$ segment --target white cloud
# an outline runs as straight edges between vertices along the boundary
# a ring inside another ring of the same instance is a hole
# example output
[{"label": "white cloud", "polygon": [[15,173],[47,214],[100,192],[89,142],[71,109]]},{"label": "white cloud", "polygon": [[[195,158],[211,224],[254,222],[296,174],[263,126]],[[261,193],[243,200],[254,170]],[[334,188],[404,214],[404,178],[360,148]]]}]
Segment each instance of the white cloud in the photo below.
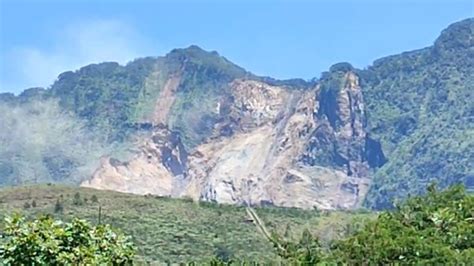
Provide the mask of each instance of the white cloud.
[{"label": "white cloud", "polygon": [[108,61],[114,61],[124,64],[133,59],[141,56],[152,55],[151,49],[146,43],[145,39],[141,36],[129,25],[120,21],[114,20],[94,20],[85,22],[69,24],[64,29],[57,32],[51,38],[51,46],[46,49],[25,46],[17,48],[7,54],[7,64],[4,66],[10,68],[9,72],[13,74],[6,83],[1,85],[2,90],[12,90],[19,91],[31,87],[46,87],[52,84],[59,74],[65,71],[71,70],[75,70],[87,64]]}]

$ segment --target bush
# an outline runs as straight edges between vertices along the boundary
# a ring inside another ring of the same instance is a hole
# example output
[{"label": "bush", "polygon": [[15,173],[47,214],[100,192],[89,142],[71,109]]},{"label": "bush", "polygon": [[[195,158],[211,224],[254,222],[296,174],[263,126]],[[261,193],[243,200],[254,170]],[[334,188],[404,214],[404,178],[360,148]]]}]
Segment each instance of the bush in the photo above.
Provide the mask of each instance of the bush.
[{"label": "bush", "polygon": [[113,231],[108,225],[100,225],[96,227],[92,226],[87,222],[83,220],[75,219],[70,223],[64,223],[47,216],[31,221],[27,221],[19,215],[5,218],[4,232],[5,244],[0,247],[0,264],[9,265],[97,265],[101,264],[116,265],[126,265],[131,264],[135,253],[135,248],[128,238],[123,235]]},{"label": "bush", "polygon": [[217,259],[223,262],[231,262],[234,255],[233,253],[230,249],[226,247],[221,245],[217,245],[214,253],[216,258]]}]

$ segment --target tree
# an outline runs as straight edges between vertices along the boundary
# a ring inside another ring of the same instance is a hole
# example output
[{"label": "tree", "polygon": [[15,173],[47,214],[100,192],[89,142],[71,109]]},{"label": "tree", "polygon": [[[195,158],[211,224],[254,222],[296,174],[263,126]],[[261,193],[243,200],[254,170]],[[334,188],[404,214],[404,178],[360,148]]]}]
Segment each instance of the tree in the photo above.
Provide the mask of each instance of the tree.
[{"label": "tree", "polygon": [[91,201],[94,203],[98,203],[98,199],[96,195],[95,194],[91,197]]},{"label": "tree", "polygon": [[54,211],[56,213],[62,213],[64,209],[62,202],[58,199],[57,200],[55,204]]},{"label": "tree", "polygon": [[430,185],[426,195],[411,198],[393,210],[382,213],[374,220],[369,222],[360,230],[356,224],[353,228],[346,228],[352,235],[334,243],[328,252],[322,252],[317,239],[305,230],[301,239],[297,242],[288,241],[275,234],[271,240],[277,249],[278,255],[292,265],[394,265],[471,265],[474,257],[474,196],[465,192],[464,187],[460,185],[454,186],[443,192],[436,191],[435,185]]},{"label": "tree", "polygon": [[383,213],[375,220],[367,224],[363,229],[352,236],[335,244],[333,248],[332,260],[342,264],[361,265],[406,264],[453,265],[466,265],[471,263],[474,256],[474,196],[467,194],[462,186],[455,186],[443,192],[436,191],[435,186],[431,184],[426,195],[408,199],[404,204],[397,206],[395,210]]},{"label": "tree", "polygon": [[75,219],[70,223],[65,223],[47,216],[31,221],[27,221],[22,217],[17,215],[5,218],[4,234],[5,242],[0,248],[0,264],[9,265],[100,265],[104,264],[113,265],[131,265],[135,252],[135,248],[129,238],[111,229],[109,225],[100,225],[96,227],[92,226],[87,222],[83,220]]},{"label": "tree", "polygon": [[83,201],[81,197],[79,192],[76,192],[73,199],[73,205],[79,206],[83,205]]},{"label": "tree", "polygon": [[287,262],[291,264],[302,265],[314,265],[321,261],[323,254],[321,250],[321,246],[318,239],[311,234],[306,228],[303,232],[301,239],[297,242],[293,242],[283,239],[278,235],[275,232],[272,237],[272,241],[274,245],[277,250],[279,256],[287,260]]}]

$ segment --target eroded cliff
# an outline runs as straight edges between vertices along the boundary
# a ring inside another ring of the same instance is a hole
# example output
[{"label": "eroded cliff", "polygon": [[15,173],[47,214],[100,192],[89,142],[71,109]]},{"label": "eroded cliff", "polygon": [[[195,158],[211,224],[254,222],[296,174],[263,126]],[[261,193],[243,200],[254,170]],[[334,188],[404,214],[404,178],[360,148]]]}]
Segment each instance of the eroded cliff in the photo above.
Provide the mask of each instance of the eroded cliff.
[{"label": "eroded cliff", "polygon": [[[81,185],[134,193],[189,197],[194,199],[234,204],[267,205],[321,209],[352,208],[359,206],[368,188],[369,182],[369,165],[364,154],[367,144],[367,135],[364,129],[365,116],[363,99],[357,75],[353,71],[335,72],[341,79],[340,87],[326,88],[324,83],[305,89],[297,89],[287,86],[274,86],[261,81],[249,79],[235,79],[228,84],[228,93],[215,99],[215,117],[208,135],[200,144],[187,151],[182,143],[178,132],[172,131],[163,123],[172,103],[159,100],[154,113],[158,125],[154,125],[151,136],[144,137],[140,150],[131,161],[118,162],[111,158],[104,158],[102,164],[90,179]],[[174,76],[167,81],[163,93],[168,101],[177,97],[179,80]],[[325,164],[324,157],[329,157],[333,164]]]}]

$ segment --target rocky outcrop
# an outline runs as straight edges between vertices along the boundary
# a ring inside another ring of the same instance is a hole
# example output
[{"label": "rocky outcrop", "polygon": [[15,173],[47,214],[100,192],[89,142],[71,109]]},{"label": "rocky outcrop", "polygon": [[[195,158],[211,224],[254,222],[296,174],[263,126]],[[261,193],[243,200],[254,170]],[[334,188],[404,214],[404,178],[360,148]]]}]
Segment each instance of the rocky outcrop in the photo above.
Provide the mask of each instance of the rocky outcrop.
[{"label": "rocky outcrop", "polygon": [[370,138],[365,130],[366,119],[363,95],[358,76],[354,73],[351,66],[339,64],[328,77],[319,84],[316,92],[319,105],[315,109],[315,121],[316,127],[300,159],[303,165],[317,171],[310,175],[319,177],[323,176],[319,170],[321,166],[331,169],[336,169],[339,177],[329,181],[337,183],[340,195],[338,203],[332,203],[342,207],[353,207],[360,204],[368,190],[370,169],[381,166],[386,161],[379,142]]},{"label": "rocky outcrop", "polygon": [[367,177],[369,166],[364,157],[364,152],[366,137],[366,133],[364,128],[365,122],[365,111],[362,93],[358,78],[352,71],[343,74],[341,82],[342,87],[318,86],[318,96],[319,108],[315,117],[317,127],[307,147],[306,153],[302,157],[303,162],[309,165],[319,165],[335,167],[345,172],[348,176],[363,177]]},{"label": "rocky outcrop", "polygon": [[[376,147],[376,143],[369,142],[364,128],[365,118],[363,99],[357,75],[350,71],[343,74],[341,86],[337,88],[326,88],[323,84],[311,89],[302,90],[281,86],[273,86],[260,81],[238,79],[230,83],[230,94],[217,99],[215,105],[216,118],[211,135],[203,142],[188,152],[181,143],[180,136],[163,125],[153,127],[153,134],[147,138],[134,158],[127,162],[115,162],[110,158],[106,158],[91,180],[82,185],[136,193],[189,197],[194,199],[233,204],[266,205],[324,209],[353,208],[359,205],[370,183],[368,173],[370,165],[365,155],[367,147]],[[166,83],[170,90],[166,91],[167,99],[174,99],[176,79]],[[168,110],[155,110],[156,120],[162,122],[166,120],[163,115]],[[371,158],[378,157],[371,152]]]},{"label": "rocky outcrop", "polygon": [[290,91],[281,87],[273,86],[258,81],[235,81],[232,85],[233,103],[230,109],[229,122],[225,121],[223,126],[217,123],[216,127],[228,127],[230,122],[235,130],[234,134],[230,137],[223,138],[199,146],[190,158],[189,183],[183,194],[198,199],[229,203],[242,203],[253,204],[272,203],[279,197],[274,192],[282,183],[282,177],[287,169],[294,163],[294,159],[301,150],[305,141],[305,137],[313,126],[312,113],[312,104],[313,98],[310,92]]},{"label": "rocky outcrop", "polygon": [[123,162],[113,158],[107,157],[102,158],[100,167],[94,173],[91,179],[86,181],[81,184],[83,186],[139,194],[152,194],[164,196],[177,196],[184,178],[187,162],[187,154],[180,140],[180,136],[171,131],[165,126],[161,124],[153,127],[153,135],[145,137],[141,144],[137,143],[139,150],[130,160]]}]

